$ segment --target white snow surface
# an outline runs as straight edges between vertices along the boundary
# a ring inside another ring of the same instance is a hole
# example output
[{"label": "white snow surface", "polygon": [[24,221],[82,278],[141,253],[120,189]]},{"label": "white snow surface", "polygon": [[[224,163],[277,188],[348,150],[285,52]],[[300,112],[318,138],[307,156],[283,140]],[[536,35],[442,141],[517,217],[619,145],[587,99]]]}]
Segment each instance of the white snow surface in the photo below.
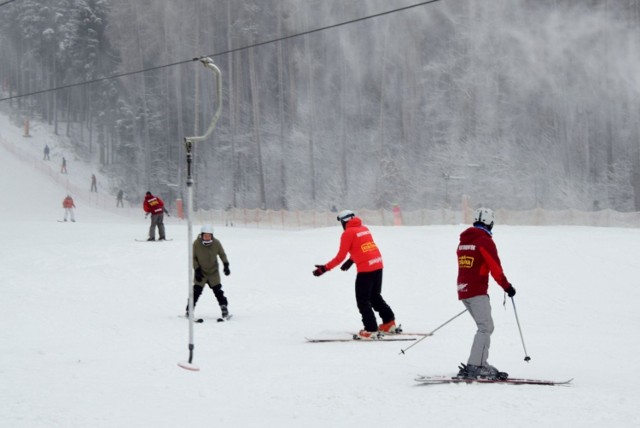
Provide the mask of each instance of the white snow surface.
[{"label": "white snow surface", "polygon": [[[515,300],[530,363],[524,362],[525,353],[510,300],[503,308],[503,292],[492,280],[490,288],[495,326],[489,362],[514,377],[574,380],[570,387],[459,384],[420,386],[413,379],[418,375],[455,374],[459,363],[466,362],[476,326],[466,313],[401,355],[410,342],[307,344],[305,337],[341,337],[362,327],[354,296],[355,269],[345,273],[337,269],[317,278],[311,275],[313,265],[328,262],[337,251],[341,227],[297,231],[214,226],[229,256],[232,275],[222,279],[234,318],[228,323],[215,323],[219,310],[211,291],[206,289],[195,311],[207,321],[195,325],[194,373],[176,365],[188,359],[188,321],[181,318],[188,294],[188,240],[186,224],[170,217],[166,232],[173,241],[161,243],[135,242],[146,235],[148,225],[140,207],[130,211],[94,206],[89,193],[76,195],[76,223],[62,223],[62,200],[69,190],[32,165],[40,163],[44,137],[33,136],[28,143],[35,163],[19,160],[0,145],[0,174],[3,204],[0,226],[0,419],[2,427],[179,427],[202,426],[247,427],[565,427],[640,426],[640,373],[637,369],[639,314],[638,262],[640,230],[618,228],[500,226],[498,218],[494,233],[506,274],[517,290]],[[456,244],[464,225],[423,227],[371,227],[385,261],[383,294],[406,331],[428,332],[464,309],[456,295]],[[2,116],[0,135],[16,144],[27,144]],[[87,189],[89,165],[83,177],[70,171],[68,179]]]}]

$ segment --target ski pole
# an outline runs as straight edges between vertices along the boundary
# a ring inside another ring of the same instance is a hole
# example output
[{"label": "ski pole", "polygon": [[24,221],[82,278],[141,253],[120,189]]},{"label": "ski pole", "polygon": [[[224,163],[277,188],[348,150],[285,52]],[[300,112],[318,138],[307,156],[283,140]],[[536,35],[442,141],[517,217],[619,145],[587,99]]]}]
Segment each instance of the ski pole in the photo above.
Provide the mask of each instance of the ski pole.
[{"label": "ski pole", "polygon": [[468,311],[465,309],[436,328],[406,348],[401,350],[399,354],[405,354],[405,351],[407,351],[411,348],[419,343],[423,340],[430,336],[432,336],[435,332],[449,323],[464,313]]},{"label": "ski pole", "polygon": [[521,328],[518,317],[514,299],[513,297],[510,297],[513,305],[515,317],[517,322],[518,327],[521,340],[525,354],[524,362],[529,362],[531,359],[527,352]]}]

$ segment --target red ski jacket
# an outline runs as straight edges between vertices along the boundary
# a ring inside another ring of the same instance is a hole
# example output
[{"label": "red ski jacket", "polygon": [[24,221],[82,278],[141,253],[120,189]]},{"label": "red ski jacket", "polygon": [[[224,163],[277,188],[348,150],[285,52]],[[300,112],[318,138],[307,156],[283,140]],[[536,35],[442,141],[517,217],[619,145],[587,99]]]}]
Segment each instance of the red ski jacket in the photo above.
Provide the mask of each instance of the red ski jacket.
[{"label": "red ski jacket", "polygon": [[63,208],[74,208],[75,206],[73,200],[70,196],[67,196],[63,201]]},{"label": "red ski jacket", "polygon": [[358,272],[372,272],[383,268],[382,256],[368,228],[362,225],[361,218],[354,217],[346,223],[346,228],[341,236],[339,250],[335,258],[328,262],[325,266],[327,270],[331,270],[342,262],[349,252],[351,258],[356,265]]},{"label": "red ski jacket", "polygon": [[459,245],[457,249],[458,265],[457,292],[459,300],[487,294],[488,288],[489,272],[500,286],[505,290],[511,286],[503,272],[496,246],[489,232],[479,227],[471,227],[461,233]]},{"label": "red ski jacket", "polygon": [[164,208],[164,204],[162,200],[158,197],[153,196],[148,194],[145,198],[143,205],[143,208],[146,213],[157,214],[162,213]]}]

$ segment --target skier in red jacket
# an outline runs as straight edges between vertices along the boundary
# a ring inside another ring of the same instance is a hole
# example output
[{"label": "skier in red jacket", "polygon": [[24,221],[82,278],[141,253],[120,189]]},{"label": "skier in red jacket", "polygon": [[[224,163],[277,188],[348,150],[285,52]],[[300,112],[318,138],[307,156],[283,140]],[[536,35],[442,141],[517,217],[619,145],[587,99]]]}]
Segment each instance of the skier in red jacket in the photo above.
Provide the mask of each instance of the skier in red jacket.
[{"label": "skier in red jacket", "polygon": [[67,217],[70,216],[70,220],[75,223],[74,213],[73,209],[75,208],[75,205],[73,200],[71,196],[67,195],[64,199],[62,204],[64,209],[65,209],[64,222],[67,222]]},{"label": "skier in red jacket", "polygon": [[143,208],[145,212],[145,217],[151,214],[151,224],[149,230],[149,234],[148,241],[155,241],[155,228],[158,227],[159,236],[159,240],[166,240],[163,218],[164,213],[169,213],[164,206],[162,199],[151,194],[151,192],[146,192],[145,198],[143,204]]},{"label": "skier in red jacket", "polygon": [[506,379],[508,373],[500,372],[487,362],[490,344],[490,337],[494,329],[488,292],[489,273],[511,298],[517,293],[504,274],[495,244],[492,238],[492,230],[494,223],[494,212],[488,208],[480,208],[475,211],[473,226],[461,233],[460,240],[457,250],[458,264],[458,275],[457,284],[458,296],[469,312],[476,323],[477,328],[467,365],[462,364],[458,377],[471,378]]},{"label": "skier in red jacket", "polygon": [[[362,221],[351,210],[344,210],[338,214],[337,218],[342,224],[344,231],[341,237],[339,251],[333,259],[324,265],[315,265],[314,276],[319,276],[339,265],[349,253],[350,258],[342,264],[341,270],[346,271],[355,263],[357,268],[357,274],[355,284],[355,290],[357,305],[365,328],[358,333],[358,338],[368,340],[380,338],[380,332],[393,334],[401,331],[395,323],[395,316],[392,310],[381,296],[383,264],[381,254],[368,228],[362,225]],[[379,313],[383,323],[378,327],[374,311]]]}]

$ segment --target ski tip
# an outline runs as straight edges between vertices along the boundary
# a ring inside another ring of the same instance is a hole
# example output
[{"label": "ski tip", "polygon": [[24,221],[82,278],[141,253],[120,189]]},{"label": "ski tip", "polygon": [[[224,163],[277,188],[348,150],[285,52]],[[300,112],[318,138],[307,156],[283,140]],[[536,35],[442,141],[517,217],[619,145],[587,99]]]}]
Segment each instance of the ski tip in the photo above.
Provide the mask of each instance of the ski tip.
[{"label": "ski tip", "polygon": [[193,371],[195,372],[200,371],[200,369],[197,365],[184,361],[182,361],[177,364],[177,365],[182,368],[189,371]]}]

